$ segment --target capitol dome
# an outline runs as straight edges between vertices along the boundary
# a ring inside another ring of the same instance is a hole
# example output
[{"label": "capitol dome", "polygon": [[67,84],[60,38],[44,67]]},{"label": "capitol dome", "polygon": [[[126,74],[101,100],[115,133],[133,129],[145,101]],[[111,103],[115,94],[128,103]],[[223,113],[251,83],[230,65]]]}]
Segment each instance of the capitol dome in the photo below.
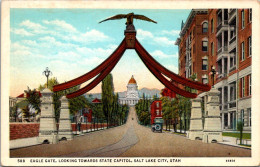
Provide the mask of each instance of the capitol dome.
[{"label": "capitol dome", "polygon": [[135,78],[134,80],[133,74],[131,78],[128,83],[129,84],[137,84]]}]

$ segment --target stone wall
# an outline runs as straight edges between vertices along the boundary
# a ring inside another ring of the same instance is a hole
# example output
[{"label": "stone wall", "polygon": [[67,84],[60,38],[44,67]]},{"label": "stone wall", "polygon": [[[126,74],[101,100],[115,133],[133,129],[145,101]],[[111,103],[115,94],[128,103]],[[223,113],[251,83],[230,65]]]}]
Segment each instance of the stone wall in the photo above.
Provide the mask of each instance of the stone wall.
[{"label": "stone wall", "polygon": [[[11,123],[9,124],[10,132],[10,140],[13,140],[22,138],[26,138],[35,137],[39,135],[39,123]],[[81,128],[83,128],[83,130],[86,130],[86,128],[90,129],[91,128],[91,124],[82,123]],[[74,131],[76,131],[76,125],[77,124],[73,123],[71,124],[73,132]],[[100,125],[99,123],[98,128],[101,128],[101,124]],[[103,124],[105,128],[106,127],[106,123]],[[92,129],[94,128],[94,124],[92,124]],[[95,126],[96,130],[97,128],[97,123]],[[57,124],[57,129],[59,125],[60,124]]]}]

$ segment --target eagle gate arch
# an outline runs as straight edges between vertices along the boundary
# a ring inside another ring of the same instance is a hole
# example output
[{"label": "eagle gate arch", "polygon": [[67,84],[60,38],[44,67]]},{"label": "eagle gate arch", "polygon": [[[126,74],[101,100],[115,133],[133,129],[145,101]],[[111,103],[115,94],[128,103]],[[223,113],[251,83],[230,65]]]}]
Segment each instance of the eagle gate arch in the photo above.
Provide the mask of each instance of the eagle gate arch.
[{"label": "eagle gate arch", "polygon": [[[95,77],[97,77],[88,84],[82,88],[74,92],[67,94],[62,100],[62,120],[69,120],[68,112],[69,112],[67,103],[69,102],[65,99],[70,99],[84,94],[92,89],[100,83],[113,69],[119,61],[123,55],[126,49],[135,49],[138,55],[145,65],[154,76],[167,88],[179,95],[190,98],[197,98],[198,95],[196,93],[192,93],[182,89],[175,84],[174,84],[165,77],[167,77],[176,83],[195,89],[205,92],[209,91],[211,88],[211,86],[207,84],[203,84],[198,82],[189,80],[174,73],[169,70],[156,61],[145,49],[141,44],[136,37],[136,32],[135,28],[133,24],[133,17],[138,17],[142,18],[141,15],[135,15],[131,12],[127,17],[126,29],[124,32],[125,37],[120,44],[112,54],[104,61],[94,69],[79,77],[64,83],[57,85],[53,86],[53,91],[56,92],[64,90],[81,84]],[[195,129],[191,127],[189,135],[188,135],[190,139],[197,138],[203,138],[203,128],[201,128],[202,123],[201,116],[198,117],[195,112],[195,117],[191,119],[191,125],[194,125]],[[71,139],[72,137],[71,126],[69,130],[70,122],[64,121],[60,125],[59,132],[58,130],[59,139],[63,138],[67,138]],[[192,100],[192,114],[196,107],[196,111],[199,111],[198,104],[197,105],[198,100]],[[207,132],[211,133],[210,128]],[[152,22],[157,23],[153,19]],[[106,19],[105,21],[110,19]]]}]

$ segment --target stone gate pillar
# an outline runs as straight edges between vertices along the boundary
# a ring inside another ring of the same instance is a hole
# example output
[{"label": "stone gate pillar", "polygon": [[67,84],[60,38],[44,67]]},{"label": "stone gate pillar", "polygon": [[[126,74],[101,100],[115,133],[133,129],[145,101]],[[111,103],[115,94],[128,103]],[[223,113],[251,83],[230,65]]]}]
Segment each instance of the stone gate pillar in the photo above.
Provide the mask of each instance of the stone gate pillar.
[{"label": "stone gate pillar", "polygon": [[219,96],[220,92],[217,89],[213,88],[208,92],[207,91],[205,97],[204,95],[205,101],[204,99],[206,107],[205,108],[205,120],[203,134],[203,142],[207,143],[216,142],[222,142],[222,138],[221,121],[219,105]]},{"label": "stone gate pillar", "polygon": [[64,139],[68,140],[72,140],[73,139],[73,135],[72,130],[70,117],[69,108],[69,104],[68,100],[64,95],[61,99],[61,105],[59,127],[58,136],[59,140]]},{"label": "stone gate pillar", "polygon": [[55,117],[54,110],[53,99],[51,90],[47,88],[45,88],[41,93],[42,97],[41,98],[41,108],[40,125],[38,141],[40,143],[47,142],[45,143],[56,144],[57,142],[57,130]]},{"label": "stone gate pillar", "polygon": [[190,129],[188,133],[188,138],[192,140],[198,139],[202,139],[203,135],[202,117],[201,104],[201,98],[199,97],[195,99],[192,99],[191,102],[191,112],[190,125]]}]

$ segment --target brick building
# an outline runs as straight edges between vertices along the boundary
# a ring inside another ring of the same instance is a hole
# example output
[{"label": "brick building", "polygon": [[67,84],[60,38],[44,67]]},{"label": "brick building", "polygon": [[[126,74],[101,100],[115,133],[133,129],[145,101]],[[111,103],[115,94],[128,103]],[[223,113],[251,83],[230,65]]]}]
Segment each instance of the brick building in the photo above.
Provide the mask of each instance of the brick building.
[{"label": "brick building", "polygon": [[244,122],[244,130],[251,130],[251,67],[252,45],[251,41],[252,27],[252,9],[213,9],[205,10],[193,9],[184,24],[182,24],[180,35],[175,44],[179,46],[179,75],[189,78],[193,74],[197,74],[197,80],[203,83],[208,83],[213,86],[213,79],[209,74],[212,68],[215,67],[218,73],[214,80],[214,87],[220,91],[220,106],[222,121],[222,128],[225,130],[235,130],[238,119]]},{"label": "brick building", "polygon": [[155,124],[154,123],[154,119],[158,117],[162,118],[160,117],[162,117],[162,101],[160,100],[156,100],[152,102],[150,106],[151,120],[151,125]]}]

